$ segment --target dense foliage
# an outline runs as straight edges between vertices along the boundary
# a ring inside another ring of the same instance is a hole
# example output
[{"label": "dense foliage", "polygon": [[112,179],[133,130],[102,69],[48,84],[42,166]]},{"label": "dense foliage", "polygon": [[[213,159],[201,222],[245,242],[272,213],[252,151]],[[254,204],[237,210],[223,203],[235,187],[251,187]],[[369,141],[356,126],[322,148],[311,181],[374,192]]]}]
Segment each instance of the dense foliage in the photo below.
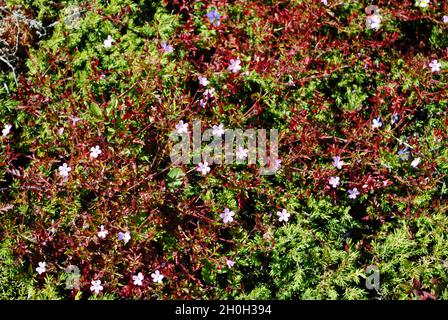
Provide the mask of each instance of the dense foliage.
[{"label": "dense foliage", "polygon": [[[3,55],[0,94],[0,125],[3,132],[0,143],[0,299],[228,299],[448,299],[448,264],[448,164],[447,131],[448,3],[440,0],[375,1],[380,11],[370,12],[371,1],[269,0],[172,1],[128,0],[63,1],[10,0],[3,4],[1,31],[3,46],[14,45],[11,30],[29,37],[20,37],[20,50]],[[170,160],[171,143],[169,136],[182,120],[191,127],[195,119],[209,127],[221,124],[226,128],[278,128],[280,168],[275,175],[261,175],[257,165],[210,165],[211,171],[203,175],[192,164],[175,167]],[[380,270],[380,289],[366,288],[366,267],[374,265]],[[79,288],[66,288],[69,265],[79,268]],[[224,224],[221,214],[227,208],[235,213],[232,221]],[[291,215],[285,219],[278,218],[284,208]]]}]

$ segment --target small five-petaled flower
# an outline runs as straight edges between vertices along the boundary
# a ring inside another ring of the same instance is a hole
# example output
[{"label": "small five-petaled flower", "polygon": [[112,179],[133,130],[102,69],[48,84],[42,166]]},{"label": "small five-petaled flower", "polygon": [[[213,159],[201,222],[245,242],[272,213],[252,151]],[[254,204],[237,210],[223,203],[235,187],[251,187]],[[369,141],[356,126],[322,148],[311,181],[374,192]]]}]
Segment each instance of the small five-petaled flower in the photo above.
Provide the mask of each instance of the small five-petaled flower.
[{"label": "small five-petaled flower", "polygon": [[441,68],[441,64],[437,61],[439,60],[433,59],[435,60],[432,60],[430,64],[429,65],[429,66],[431,70],[431,72],[439,72]]},{"label": "small five-petaled flower", "polygon": [[373,119],[372,125],[372,129],[374,129],[382,127],[382,122],[380,117],[376,117],[378,118]]},{"label": "small five-petaled flower", "polygon": [[39,262],[38,264],[38,268],[37,266],[36,271],[37,271],[39,275],[45,272],[46,272],[46,263],[44,262]]},{"label": "small five-petaled flower", "polygon": [[215,89],[213,88],[209,88],[211,89],[206,89],[204,93],[204,98],[209,99],[210,99],[214,97]]},{"label": "small five-petaled flower", "polygon": [[204,86],[205,87],[210,83],[207,78],[208,77],[203,76],[199,76],[198,78],[200,85]]},{"label": "small five-petaled flower", "polygon": [[223,124],[219,124],[217,127],[217,125],[213,125],[212,128],[212,135],[214,136],[218,136],[218,137],[223,135],[225,132],[224,126]]},{"label": "small five-petaled flower", "polygon": [[115,41],[113,39],[110,34],[107,38],[108,39],[104,40],[103,44],[105,49],[110,49]]},{"label": "small five-petaled flower", "polygon": [[240,145],[236,151],[236,156],[237,160],[243,160],[247,158],[248,156],[248,149],[245,148],[241,146]]},{"label": "small five-petaled flower", "polygon": [[62,166],[59,166],[59,173],[62,177],[66,178],[68,177],[69,173],[72,169],[70,167],[69,168],[65,162]]},{"label": "small five-petaled flower", "polygon": [[220,216],[223,220],[223,223],[229,223],[234,221],[233,216],[236,214],[228,208],[225,208],[224,212],[220,214]]},{"label": "small five-petaled flower", "polygon": [[173,46],[166,43],[168,42],[164,41],[161,45],[163,50],[164,50],[164,52],[168,53],[172,53],[174,50]]},{"label": "small five-petaled flower", "polygon": [[143,274],[140,271],[137,275],[133,275],[132,277],[134,285],[141,286],[142,286],[144,278]]},{"label": "small five-petaled flower", "polygon": [[357,197],[360,193],[357,188],[352,188],[354,189],[348,190],[350,200],[351,199],[356,199]]},{"label": "small five-petaled flower", "polygon": [[231,268],[235,265],[235,261],[233,261],[228,259],[227,258],[226,263],[229,268]]},{"label": "small five-petaled flower", "polygon": [[282,209],[281,213],[279,210],[277,213],[278,218],[279,216],[279,222],[283,222],[281,221],[287,222],[289,220],[290,214],[286,209]]},{"label": "small five-petaled flower", "polygon": [[108,233],[109,232],[105,229],[104,225],[100,225],[100,231],[97,233],[98,237],[103,239],[106,238],[106,237]]},{"label": "small five-petaled flower", "polygon": [[378,14],[371,14],[373,15],[369,15],[366,19],[366,25],[368,29],[378,30],[380,27],[382,19],[380,15]]},{"label": "small five-petaled flower", "polygon": [[131,238],[130,234],[128,231],[124,233],[123,232],[119,232],[118,235],[118,239],[119,241],[123,240],[125,244],[127,244]]},{"label": "small five-petaled flower", "polygon": [[155,272],[151,274],[151,276],[153,280],[153,282],[158,283],[162,283],[163,278],[164,278],[163,274],[160,273],[159,270],[156,270]]},{"label": "small five-petaled flower", "polygon": [[411,162],[411,166],[415,168],[417,168],[421,161],[421,159],[422,158],[418,157],[416,158]]},{"label": "small five-petaled flower", "polygon": [[206,15],[210,22],[211,23],[215,26],[218,27],[220,24],[220,20],[221,16],[217,10],[216,9],[212,9],[214,10],[209,11]]},{"label": "small five-petaled flower", "polygon": [[240,71],[242,67],[240,66],[241,62],[239,58],[235,59],[231,59],[230,62],[228,69],[234,73],[236,73]]},{"label": "small five-petaled flower", "polygon": [[337,168],[338,169],[342,169],[342,166],[345,165],[344,161],[341,160],[339,156],[335,156],[331,159],[333,159],[333,166]]},{"label": "small five-petaled flower", "polygon": [[207,161],[202,162],[204,163],[200,162],[198,165],[196,169],[199,172],[203,175],[205,175],[210,172],[211,168],[209,166]]},{"label": "small five-petaled flower", "polygon": [[7,123],[4,127],[4,129],[2,131],[2,136],[5,137],[9,134],[12,127],[12,125],[8,124]]},{"label": "small five-petaled flower", "polygon": [[180,120],[178,124],[175,127],[178,134],[188,134],[189,132],[188,127],[188,123],[184,123],[183,120]]},{"label": "small five-petaled flower", "polygon": [[95,147],[91,147],[90,152],[90,157],[95,158],[96,158],[103,152],[99,149],[101,148],[97,145]]},{"label": "small five-petaled flower", "polygon": [[340,178],[338,177],[330,177],[329,182],[329,183],[333,188],[337,188],[340,184]]},{"label": "small five-petaled flower", "polygon": [[97,294],[101,291],[103,290],[103,286],[101,284],[101,280],[92,280],[91,283],[92,284],[90,288],[90,290],[96,294]]}]

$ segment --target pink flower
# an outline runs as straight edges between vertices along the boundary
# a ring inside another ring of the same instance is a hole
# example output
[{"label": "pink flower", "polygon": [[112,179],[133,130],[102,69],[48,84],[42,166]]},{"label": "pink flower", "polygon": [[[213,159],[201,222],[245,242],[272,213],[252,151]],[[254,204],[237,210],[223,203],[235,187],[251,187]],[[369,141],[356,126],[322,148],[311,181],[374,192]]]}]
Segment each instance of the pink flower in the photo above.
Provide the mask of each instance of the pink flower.
[{"label": "pink flower", "polygon": [[233,261],[228,259],[227,258],[226,263],[229,268],[231,268],[235,265],[235,261]]},{"label": "pink flower", "polygon": [[244,148],[240,146],[240,148],[239,146],[236,152],[236,156],[237,160],[245,160],[243,159],[247,158],[248,154],[248,149]]},{"label": "pink flower", "polygon": [[210,172],[211,168],[208,166],[208,162],[206,161],[205,160],[202,164],[202,162],[198,164],[197,168],[195,169],[200,172],[201,172],[202,175],[205,175]]},{"label": "pink flower", "polygon": [[134,285],[141,286],[142,286],[144,278],[143,274],[140,271],[137,275],[133,275],[133,277],[132,277]]},{"label": "pink flower", "polygon": [[37,271],[39,275],[45,272],[46,272],[46,263],[44,262],[39,262],[38,264],[38,268],[37,266],[36,271]]},{"label": "pink flower", "polygon": [[127,244],[131,238],[130,233],[128,232],[122,233],[124,232],[119,232],[118,235],[118,241],[123,240],[125,244]]},{"label": "pink flower", "polygon": [[338,169],[342,169],[342,166],[345,165],[344,161],[341,160],[339,156],[335,156],[334,158],[333,156],[333,166],[337,168]]},{"label": "pink flower", "polygon": [[329,183],[333,188],[337,188],[340,184],[340,178],[338,177],[332,177],[329,179]]},{"label": "pink flower", "polygon": [[360,193],[357,188],[352,188],[354,189],[348,190],[350,200],[351,199],[356,199],[357,197]]},{"label": "pink flower", "polygon": [[241,62],[239,58],[235,59],[231,59],[230,62],[228,69],[234,73],[236,73],[240,71],[241,69]]},{"label": "pink flower", "polygon": [[223,220],[223,223],[229,223],[234,221],[233,216],[236,214],[228,208],[225,208],[224,212],[220,214],[220,216]]},{"label": "pink flower", "polygon": [[156,270],[155,272],[151,274],[151,276],[153,280],[153,282],[158,283],[162,283],[163,277],[164,279],[164,275],[159,272],[159,270]]},{"label": "pink flower", "polygon": [[200,85],[201,85],[205,87],[209,84],[209,82],[207,78],[208,77],[199,76],[198,78]]}]

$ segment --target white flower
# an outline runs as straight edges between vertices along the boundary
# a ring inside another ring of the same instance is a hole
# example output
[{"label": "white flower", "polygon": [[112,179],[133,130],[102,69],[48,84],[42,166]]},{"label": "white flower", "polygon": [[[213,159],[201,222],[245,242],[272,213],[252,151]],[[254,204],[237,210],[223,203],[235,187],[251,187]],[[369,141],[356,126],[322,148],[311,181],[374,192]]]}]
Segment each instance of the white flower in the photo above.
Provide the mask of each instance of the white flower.
[{"label": "white flower", "polygon": [[428,6],[430,2],[430,0],[416,0],[415,6],[421,7],[424,8]]},{"label": "white flower", "polygon": [[91,281],[92,287],[91,285],[90,290],[96,294],[97,294],[101,291],[103,290],[103,286],[101,284],[101,280],[93,280]]},{"label": "white flower", "polygon": [[283,222],[281,221],[287,222],[289,219],[290,215],[287,211],[286,209],[282,209],[281,213],[279,210],[277,213],[278,218],[279,216],[279,222]]},{"label": "white flower", "polygon": [[200,162],[198,165],[196,169],[197,171],[201,172],[202,175],[205,175],[210,172],[211,169],[210,168],[207,161],[202,162],[204,163]]},{"label": "white flower", "polygon": [[104,225],[100,225],[100,231],[97,233],[98,237],[103,238],[103,239],[106,238],[106,237],[108,233],[109,232],[105,229]]},{"label": "white flower", "polygon": [[68,177],[69,173],[72,169],[70,167],[69,168],[65,162],[62,166],[59,166],[59,174],[63,177]]},{"label": "white flower", "polygon": [[212,135],[217,136],[221,136],[225,133],[224,126],[223,124],[219,124],[219,126],[215,125],[212,126]]},{"label": "white flower", "polygon": [[374,129],[382,127],[382,123],[380,117],[378,117],[374,119],[372,123],[372,129]]},{"label": "white flower", "polygon": [[4,127],[4,130],[3,128],[2,133],[3,137],[5,137],[9,134],[12,127],[12,125],[8,124],[7,123]]},{"label": "white flower", "polygon": [[64,131],[64,128],[62,127],[58,129],[58,135],[62,135]]},{"label": "white flower", "polygon": [[39,262],[38,264],[39,266],[35,269],[38,273],[39,275],[45,272],[46,272],[46,263],[44,262]]},{"label": "white flower", "polygon": [[102,151],[101,152],[100,148],[98,145],[94,147],[91,147],[90,152],[90,157],[95,158],[97,158],[100,153],[101,155]]},{"label": "white flower", "polygon": [[352,188],[354,189],[348,190],[350,200],[351,199],[356,199],[357,197],[360,193],[357,188]]},{"label": "white flower", "polygon": [[430,64],[429,63],[429,67],[430,67],[432,72],[439,72],[441,68],[441,64],[437,61],[439,60],[432,60]]},{"label": "white flower", "polygon": [[220,217],[223,219],[223,223],[228,223],[234,221],[233,216],[236,214],[228,208],[225,208],[224,212],[220,214]]},{"label": "white flower", "polygon": [[247,158],[248,154],[248,149],[244,148],[241,145],[236,151],[236,158],[239,160],[245,160],[243,159]]},{"label": "white flower", "polygon": [[162,283],[162,281],[164,277],[157,269],[155,272],[151,274],[152,279],[153,277],[153,282],[158,283]]},{"label": "white flower", "polygon": [[418,167],[419,163],[420,165],[421,159],[422,158],[418,157],[416,158],[411,162],[411,166],[415,168]]},{"label": "white flower", "polygon": [[373,14],[366,17],[366,25],[368,29],[378,30],[380,27],[382,19],[380,15],[378,14]]},{"label": "white flower", "polygon": [[200,76],[198,78],[200,85],[204,86],[205,88],[209,83],[209,82],[207,78],[208,77],[204,77]]},{"label": "white flower", "polygon": [[130,233],[128,232],[122,233],[124,232],[119,232],[118,235],[118,241],[123,240],[125,244],[127,244],[131,238]]},{"label": "white flower", "polygon": [[333,161],[332,165],[338,169],[341,169],[343,165],[345,165],[344,161],[341,160],[339,156],[335,156],[331,159],[333,159]]},{"label": "white flower", "polygon": [[229,65],[228,69],[234,73],[236,73],[240,71],[241,69],[241,62],[239,58],[235,59],[231,59],[230,61],[230,65]]},{"label": "white flower", "polygon": [[111,48],[113,43],[115,42],[111,36],[112,35],[108,35],[108,36],[106,40],[104,40],[103,45],[105,49],[109,49]]},{"label": "white flower", "polygon": [[321,0],[321,3],[327,6],[328,6],[328,4],[327,0]]},{"label": "white flower", "polygon": [[184,134],[184,133],[188,134],[189,132],[188,127],[188,123],[184,123],[183,120],[180,120],[178,124],[175,127],[177,131],[178,134]]},{"label": "white flower", "polygon": [[140,271],[137,275],[133,275],[133,277],[132,277],[134,285],[141,286],[142,286],[144,278],[143,274]]},{"label": "white flower", "polygon": [[332,177],[329,179],[329,183],[333,188],[337,188],[340,184],[340,178],[338,177]]},{"label": "white flower", "polygon": [[204,93],[204,97],[208,99],[213,98],[214,96],[215,89],[213,88],[209,88],[211,89],[206,89]]},{"label": "white flower", "polygon": [[226,263],[229,268],[231,268],[235,265],[235,261],[233,261],[228,259],[227,258]]},{"label": "white flower", "polygon": [[448,16],[444,15],[442,19],[443,21],[443,23],[448,23]]}]

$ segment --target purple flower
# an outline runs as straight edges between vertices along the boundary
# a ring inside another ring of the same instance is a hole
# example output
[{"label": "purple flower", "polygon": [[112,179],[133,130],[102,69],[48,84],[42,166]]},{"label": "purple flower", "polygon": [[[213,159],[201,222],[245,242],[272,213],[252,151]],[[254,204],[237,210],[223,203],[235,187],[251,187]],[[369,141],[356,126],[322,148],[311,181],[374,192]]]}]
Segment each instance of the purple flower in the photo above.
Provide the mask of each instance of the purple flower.
[{"label": "purple flower", "polygon": [[372,123],[372,129],[374,129],[382,127],[382,122],[380,117],[378,117],[374,119]]},{"label": "purple flower", "polygon": [[406,161],[409,159],[410,151],[409,152],[408,148],[405,148],[400,150],[399,149],[398,154],[401,160]]},{"label": "purple flower", "polygon": [[228,208],[225,208],[224,212],[220,214],[220,217],[223,219],[223,223],[228,223],[234,221],[233,216],[236,214]]},{"label": "purple flower", "polygon": [[128,232],[122,233],[124,232],[119,232],[118,235],[118,241],[119,241],[123,240],[125,244],[128,243],[131,238],[130,233]]},{"label": "purple flower", "polygon": [[235,261],[233,261],[228,259],[227,258],[226,263],[229,268],[231,268],[235,265]]},{"label": "purple flower", "polygon": [[399,118],[398,114],[394,113],[390,121],[390,124],[393,125],[397,122],[398,122]]},{"label": "purple flower", "polygon": [[345,165],[344,160],[343,162],[339,156],[335,156],[331,159],[333,159],[333,166],[337,168],[338,169],[342,169],[342,166]]},{"label": "purple flower", "polygon": [[212,9],[214,10],[209,11],[206,15],[210,22],[211,23],[216,27],[218,27],[220,24],[220,20],[221,16],[216,9]]},{"label": "purple flower", "polygon": [[240,71],[241,69],[241,62],[239,58],[235,59],[231,59],[230,62],[228,69],[234,73],[236,73]]},{"label": "purple flower", "polygon": [[163,41],[161,45],[163,50],[167,53],[171,53],[175,50],[174,49],[172,45],[168,45],[166,41]]},{"label": "purple flower", "polygon": [[357,188],[352,188],[354,189],[348,190],[350,200],[351,199],[356,199],[357,197],[360,193]]}]

